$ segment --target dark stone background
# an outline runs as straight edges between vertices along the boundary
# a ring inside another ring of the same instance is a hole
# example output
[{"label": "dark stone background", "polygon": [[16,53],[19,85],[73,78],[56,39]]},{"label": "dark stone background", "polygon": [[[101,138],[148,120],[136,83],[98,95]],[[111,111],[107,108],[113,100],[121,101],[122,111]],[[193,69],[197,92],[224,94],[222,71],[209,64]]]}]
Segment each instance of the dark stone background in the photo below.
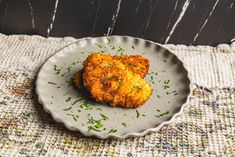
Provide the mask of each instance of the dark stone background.
[{"label": "dark stone background", "polygon": [[78,38],[90,36],[101,36],[105,34],[112,35],[128,35],[152,40],[161,43],[168,43],[192,45],[216,45],[220,43],[230,43],[235,36],[235,0],[0,0],[0,32],[4,34],[36,34],[44,36],[62,37],[67,36],[72,36]]}]

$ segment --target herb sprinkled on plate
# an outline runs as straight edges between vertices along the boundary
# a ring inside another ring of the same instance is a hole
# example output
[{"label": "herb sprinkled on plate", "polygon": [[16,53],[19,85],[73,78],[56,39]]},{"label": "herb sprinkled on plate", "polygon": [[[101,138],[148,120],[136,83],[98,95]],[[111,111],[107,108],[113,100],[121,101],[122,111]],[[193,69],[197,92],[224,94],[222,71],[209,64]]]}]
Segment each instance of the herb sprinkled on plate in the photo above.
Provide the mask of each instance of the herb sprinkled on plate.
[{"label": "herb sprinkled on plate", "polygon": [[105,120],[106,122],[106,120],[110,120],[109,119],[105,114],[101,113],[100,114],[104,121]]},{"label": "herb sprinkled on plate", "polygon": [[140,113],[137,109],[136,111],[136,117],[139,118],[140,114]]},{"label": "herb sprinkled on plate", "polygon": [[122,123],[121,123],[125,128],[128,127],[128,124],[124,122]]},{"label": "herb sprinkled on plate", "polygon": [[71,99],[71,97],[68,97],[65,101],[65,102],[69,102]]},{"label": "herb sprinkled on plate", "polygon": [[65,115],[73,116],[72,117],[76,122],[79,118],[79,115],[76,115],[68,113],[68,114]]},{"label": "herb sprinkled on plate", "polygon": [[107,133],[113,133],[117,132],[117,129],[112,129],[114,128],[110,129],[111,130]]},{"label": "herb sprinkled on plate", "polygon": [[161,117],[169,114],[169,111],[165,111],[167,112],[159,113],[156,115],[155,116],[159,118]]},{"label": "herb sprinkled on plate", "polygon": [[52,82],[49,81],[48,84],[54,85],[58,85],[56,83]]}]

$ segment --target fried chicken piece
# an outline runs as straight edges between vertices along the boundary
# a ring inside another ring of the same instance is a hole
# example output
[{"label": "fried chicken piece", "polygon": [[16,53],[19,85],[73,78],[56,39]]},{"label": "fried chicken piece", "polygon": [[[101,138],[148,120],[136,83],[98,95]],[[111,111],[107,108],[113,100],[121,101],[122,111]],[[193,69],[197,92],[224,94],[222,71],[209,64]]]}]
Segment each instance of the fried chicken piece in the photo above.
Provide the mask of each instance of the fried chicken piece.
[{"label": "fried chicken piece", "polygon": [[125,55],[121,56],[113,56],[113,58],[118,60],[126,66],[128,70],[129,70],[140,75],[141,78],[143,78],[147,75],[149,68],[149,63],[148,59],[147,59],[142,56],[138,55],[134,55],[126,56],[128,55]]},{"label": "fried chicken piece", "polygon": [[91,95],[96,101],[101,102],[106,102],[114,106],[120,106],[132,108],[137,107],[143,104],[150,96],[152,92],[152,89],[148,83],[140,77],[140,75],[131,71],[120,61],[115,59],[114,60],[112,56],[104,54],[94,53],[89,56],[84,63],[83,78],[83,83],[85,88],[89,91]]},{"label": "fried chicken piece", "polygon": [[[139,74],[141,78],[143,78],[147,75],[149,68],[149,63],[148,59],[147,59],[142,56],[138,55],[134,55],[126,56],[128,55],[124,55],[120,56],[113,56],[113,59],[118,60],[125,65],[127,69],[135,73]],[[76,87],[81,88],[83,87],[82,76],[82,70],[81,70],[76,73],[74,78],[74,82],[76,86]]]},{"label": "fried chicken piece", "polygon": [[83,85],[83,81],[82,77],[83,73],[83,70],[81,70],[77,72],[74,77],[73,80],[74,83],[77,88],[83,88],[84,86]]}]

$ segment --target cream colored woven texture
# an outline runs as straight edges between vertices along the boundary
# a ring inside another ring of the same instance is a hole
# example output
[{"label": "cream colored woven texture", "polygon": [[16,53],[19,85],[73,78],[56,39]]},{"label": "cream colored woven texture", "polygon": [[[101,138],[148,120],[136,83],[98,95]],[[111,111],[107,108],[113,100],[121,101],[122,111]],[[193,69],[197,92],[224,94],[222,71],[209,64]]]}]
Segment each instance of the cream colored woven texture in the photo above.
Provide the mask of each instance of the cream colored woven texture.
[{"label": "cream colored woven texture", "polygon": [[46,114],[37,102],[34,91],[34,83],[38,69],[45,61],[49,57],[57,51],[68,44],[77,41],[73,38],[45,38],[38,36],[24,36],[20,35],[8,36],[0,34],[0,140],[0,156],[107,156],[198,156],[202,155],[209,156],[235,156],[235,50],[235,43],[228,45],[222,44],[216,47],[202,46],[195,47],[180,45],[163,45],[170,49],[182,60],[190,74],[191,79],[194,84],[193,90],[188,103],[188,107],[184,109],[183,115],[175,119],[171,125],[165,126],[156,133],[150,134],[140,138],[129,138],[125,140],[101,140],[90,138],[85,138],[78,133],[69,131],[52,119],[50,115]]}]

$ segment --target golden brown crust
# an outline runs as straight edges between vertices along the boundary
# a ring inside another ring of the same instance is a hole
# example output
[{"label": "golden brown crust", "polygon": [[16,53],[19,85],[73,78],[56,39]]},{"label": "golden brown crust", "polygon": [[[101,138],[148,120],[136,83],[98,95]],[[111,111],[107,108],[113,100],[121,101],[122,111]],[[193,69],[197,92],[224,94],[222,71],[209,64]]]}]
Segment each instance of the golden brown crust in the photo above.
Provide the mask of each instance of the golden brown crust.
[{"label": "golden brown crust", "polygon": [[85,88],[90,91],[91,95],[96,101],[101,102],[107,102],[114,106],[133,107],[137,107],[143,104],[148,99],[152,92],[152,89],[149,84],[144,81],[140,76],[140,75],[129,70],[120,60],[116,59],[109,55],[97,53],[93,53],[86,59],[84,63],[83,78],[83,83]]},{"label": "golden brown crust", "polygon": [[140,78],[144,78],[147,74],[149,69],[149,63],[148,59],[147,59],[142,56],[138,55],[134,55],[126,56],[128,55],[124,55],[122,56],[113,56],[113,58],[118,60],[126,66],[128,70],[129,70],[140,75],[142,77]]},{"label": "golden brown crust", "polygon": [[[135,73],[139,74],[141,78],[143,78],[147,75],[149,68],[149,63],[148,59],[147,59],[142,56],[138,55],[134,55],[126,56],[128,55],[124,55],[120,56],[113,56],[113,59],[118,60],[125,65],[127,69]],[[74,80],[75,86],[79,88],[83,88],[82,73],[82,69],[75,74]]]}]

